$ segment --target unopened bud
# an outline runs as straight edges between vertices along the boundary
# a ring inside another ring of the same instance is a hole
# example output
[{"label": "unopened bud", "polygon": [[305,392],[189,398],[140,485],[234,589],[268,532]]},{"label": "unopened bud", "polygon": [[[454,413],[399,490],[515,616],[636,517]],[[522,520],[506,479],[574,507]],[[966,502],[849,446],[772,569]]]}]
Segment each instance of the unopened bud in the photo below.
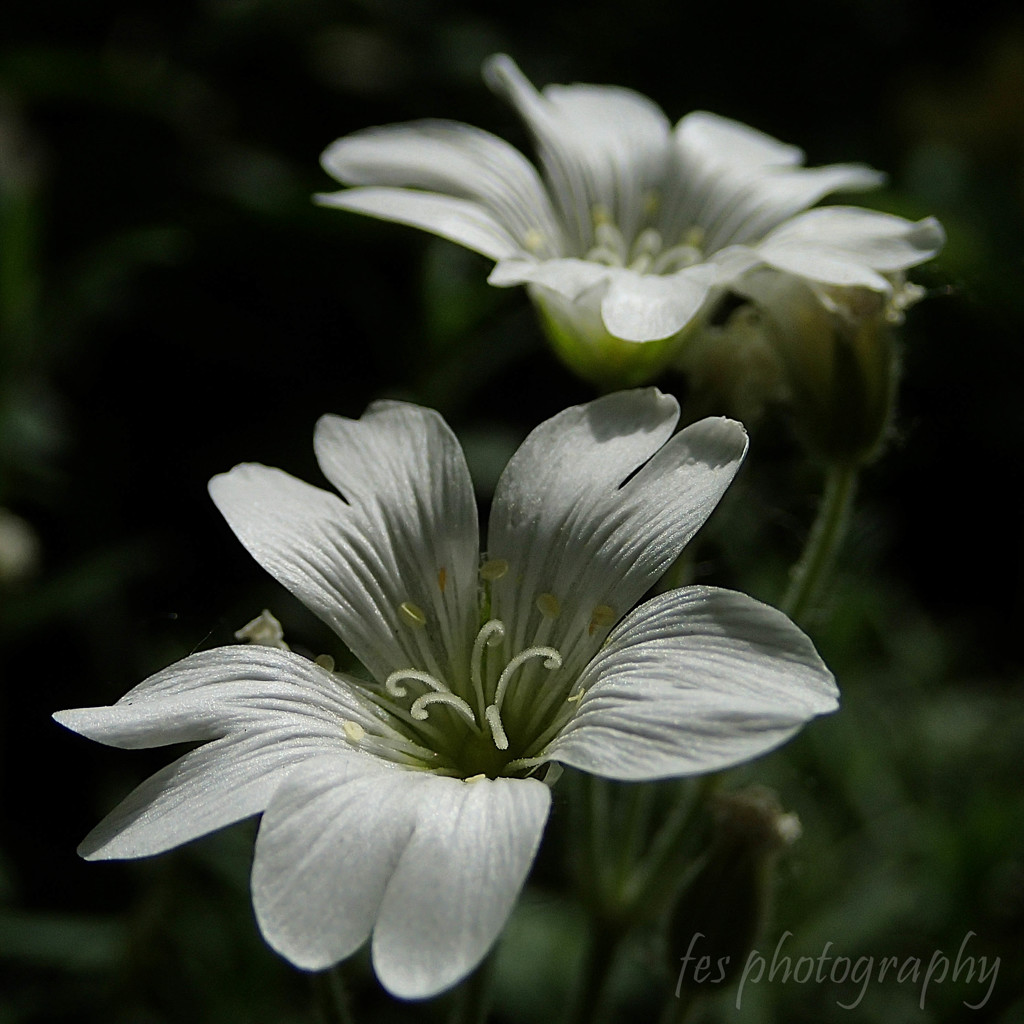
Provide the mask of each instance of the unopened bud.
[{"label": "unopened bud", "polygon": [[883,447],[890,427],[900,367],[894,329],[914,292],[896,282],[893,296],[860,287],[814,287],[801,280],[767,272],[757,280],[753,290],[784,374],[788,395],[786,403],[795,432],[805,447],[828,463],[856,466],[872,461]]},{"label": "unopened bud", "polygon": [[776,854],[801,834],[797,815],[784,813],[774,793],[763,787],[752,787],[744,791],[718,795],[712,800],[713,832],[709,849],[684,886],[670,919],[668,936],[670,967],[677,977],[677,990],[704,990],[729,983],[739,974],[766,918]]}]

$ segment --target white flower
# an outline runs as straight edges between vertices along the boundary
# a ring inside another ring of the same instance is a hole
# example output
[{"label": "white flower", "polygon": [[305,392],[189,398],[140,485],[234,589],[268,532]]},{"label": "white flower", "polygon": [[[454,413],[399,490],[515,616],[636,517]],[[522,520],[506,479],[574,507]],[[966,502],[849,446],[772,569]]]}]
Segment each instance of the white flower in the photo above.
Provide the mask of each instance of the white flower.
[{"label": "white flower", "polygon": [[[364,130],[338,140],[322,154],[323,168],[351,189],[318,197],[322,203],[422,228],[454,241],[497,261],[488,281],[499,286],[526,284],[541,308],[563,357],[585,363],[618,356],[614,341],[648,342],[675,337],[708,308],[709,300],[753,266],[768,266],[817,282],[889,290],[888,276],[931,258],[943,244],[943,231],[933,217],[914,223],[895,216],[849,207],[807,209],[832,192],[877,187],[883,176],[862,164],[802,168],[803,152],[746,126],[706,112],[690,113],[673,128],[661,110],[648,99],[627,89],[589,85],[549,86],[539,94],[507,56],[497,54],[484,65],[487,82],[514,105],[536,141],[542,174],[517,150],[493,134],[460,123],[430,120]],[[575,351],[582,344],[596,351]]]},{"label": "white flower", "polygon": [[613,779],[641,780],[713,771],[757,755],[791,737],[807,719],[836,708],[837,688],[808,639],[781,613],[733,592],[693,586],[665,593],[628,612],[669,566],[718,502],[743,458],[747,438],[739,423],[706,419],[672,436],[679,412],[675,400],[651,389],[613,394],[563,412],[534,430],[509,463],[496,489],[482,562],[473,490],[461,449],[446,423],[433,411],[397,402],[376,402],[359,421],[325,415],[316,426],[315,448],[322,471],[343,497],[262,465],[245,464],[211,480],[211,494],[233,530],[260,563],[339,633],[373,678],[344,675],[286,650],[246,644],[195,653],[142,683],[113,706],[59,712],[56,720],[91,739],[128,749],[184,742],[202,744],[141,785],[85,839],[79,851],[87,858],[131,858],[157,853],[262,811],[252,873],[252,897],[266,941],[294,964],[316,971],[352,954],[371,935],[375,971],[392,994],[425,998],[457,982],[485,956],[508,916],[536,852],[550,805],[545,768],[553,760]]}]

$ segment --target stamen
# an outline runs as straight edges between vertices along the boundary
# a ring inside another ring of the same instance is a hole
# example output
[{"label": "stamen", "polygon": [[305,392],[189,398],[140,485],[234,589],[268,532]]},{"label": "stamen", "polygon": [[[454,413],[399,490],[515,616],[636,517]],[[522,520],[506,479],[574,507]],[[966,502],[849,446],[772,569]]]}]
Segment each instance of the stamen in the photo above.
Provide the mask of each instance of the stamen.
[{"label": "stamen", "polygon": [[408,689],[400,684],[399,680],[405,679],[422,682],[435,692],[451,693],[450,688],[445,684],[428,673],[411,668],[392,672],[387,678],[384,685],[387,692],[393,696],[401,698],[407,696]]},{"label": "stamen", "polygon": [[559,617],[561,609],[560,604],[556,596],[547,592],[539,594],[536,600],[536,607],[545,618],[556,619]]},{"label": "stamen", "polygon": [[425,721],[428,717],[427,706],[436,703],[440,703],[450,707],[461,714],[474,729],[478,729],[478,725],[472,709],[465,700],[449,692],[445,691],[428,693],[422,695],[413,702],[410,708],[411,717],[418,721]]},{"label": "stamen", "polygon": [[365,735],[365,730],[359,723],[352,721],[343,721],[342,728],[346,738],[351,744],[358,745]]},{"label": "stamen", "polygon": [[662,235],[652,227],[646,227],[637,236],[630,253],[630,260],[631,264],[642,256],[656,256],[665,244],[662,240]]},{"label": "stamen", "polygon": [[440,591],[444,594],[446,583],[446,570],[443,566],[438,569],[438,583]]},{"label": "stamen", "polygon": [[463,781],[467,784],[473,784],[482,781],[486,780],[487,776],[483,773],[479,773],[475,775],[464,779]]},{"label": "stamen", "polygon": [[490,619],[480,629],[474,642],[471,660],[471,680],[474,686],[482,693],[482,669],[483,651],[485,646],[492,647],[501,642],[505,635],[505,628],[500,619]]},{"label": "stamen", "polygon": [[626,242],[619,228],[609,220],[607,221],[602,220],[595,223],[594,235],[596,243],[595,250],[613,254],[615,258],[614,263],[619,266],[625,266],[628,253]]},{"label": "stamen", "polygon": [[623,265],[623,260],[618,252],[606,246],[605,245],[592,247],[586,254],[585,258],[588,262],[599,263],[611,267],[619,267]]},{"label": "stamen", "polygon": [[537,228],[530,228],[524,233],[523,240],[524,247],[531,253],[536,254],[544,247],[544,236]]},{"label": "stamen", "polygon": [[521,652],[511,659],[499,677],[493,703],[499,711],[510,680],[515,671],[529,659],[539,657],[545,658],[544,667],[550,671],[562,667],[562,658],[559,652],[552,647],[532,647]]},{"label": "stamen", "polygon": [[542,764],[549,763],[547,757],[543,756],[535,756],[519,758],[511,761],[506,764],[503,771],[508,773],[530,769]]},{"label": "stamen", "polygon": [[638,235],[631,248],[628,259],[628,266],[640,273],[644,273],[651,265],[654,259],[661,251],[663,247],[663,242],[661,234],[653,228],[647,228]]},{"label": "stamen", "polygon": [[580,702],[583,698],[585,694],[585,689],[581,686],[577,692],[577,693],[566,698],[567,703],[575,704]]},{"label": "stamen", "polygon": [[703,252],[697,247],[686,245],[677,245],[666,250],[656,257],[650,267],[651,274],[667,274],[697,264],[703,260]]},{"label": "stamen", "polygon": [[330,654],[320,654],[315,659],[315,664],[325,669],[329,672],[333,672],[335,667],[335,660]]},{"label": "stamen", "polygon": [[419,606],[409,601],[404,601],[399,606],[399,611],[407,624],[416,627],[421,627],[425,626],[427,619],[425,614]]},{"label": "stamen", "polygon": [[509,563],[503,559],[489,559],[480,565],[479,574],[482,579],[489,581],[497,580],[506,575],[509,569]]},{"label": "stamen", "polygon": [[509,746],[509,742],[501,721],[499,709],[496,704],[491,704],[485,710],[485,718],[490,728],[495,745],[498,750],[507,750]]}]

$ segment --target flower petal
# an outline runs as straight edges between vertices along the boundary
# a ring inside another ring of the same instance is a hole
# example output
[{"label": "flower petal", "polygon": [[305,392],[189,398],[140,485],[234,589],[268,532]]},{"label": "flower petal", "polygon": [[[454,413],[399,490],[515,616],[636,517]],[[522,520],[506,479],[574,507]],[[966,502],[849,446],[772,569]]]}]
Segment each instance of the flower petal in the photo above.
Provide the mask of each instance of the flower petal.
[{"label": "flower petal", "polygon": [[803,162],[803,152],[741,123],[706,112],[698,111],[689,114],[678,123],[672,134],[666,179],[670,186],[663,191],[659,216],[662,234],[670,244],[676,244],[695,228],[700,229],[704,236],[700,241],[703,246],[715,235],[716,225],[733,207],[737,194],[754,178],[773,168],[791,168]]},{"label": "flower petal", "polygon": [[695,161],[703,166],[712,165],[721,168],[761,169],[771,167],[792,167],[804,163],[804,153],[800,148],[783,142],[765,133],[734,120],[705,111],[694,111],[684,117],[674,129],[673,141],[677,149],[693,155]]},{"label": "flower petal", "polygon": [[[399,191],[414,189],[470,202],[488,214],[495,225],[520,247],[539,238],[547,240],[551,256],[559,250],[560,234],[546,191],[535,168],[518,150],[494,135],[470,126],[448,121],[428,120],[368,129],[339,139],[325,151],[320,161],[326,171],[348,186],[386,186]],[[417,222],[416,226],[437,230],[436,226]],[[436,232],[451,237],[447,231]]]},{"label": "flower petal", "polygon": [[283,775],[299,762],[327,749],[364,761],[346,742],[340,726],[346,719],[378,732],[382,725],[343,679],[292,653],[269,648],[241,646],[201,652],[167,668],[135,688],[113,706],[67,710],[53,715],[58,722],[91,739],[122,748],[150,747],[189,741],[214,740],[176,761],[141,784],[85,838],[78,851],[88,859],[115,859],[147,856],[164,851],[263,810]]},{"label": "flower petal", "polygon": [[150,748],[176,743],[204,741],[251,728],[258,723],[286,728],[290,722],[297,731],[319,731],[326,725],[330,734],[336,732],[339,718],[348,718],[365,726],[375,720],[354,689],[339,676],[294,653],[260,645],[239,645],[213,649],[188,656],[138,684],[113,705],[57,711],[53,716],[60,724],[92,740],[124,749]]},{"label": "flower petal", "polygon": [[[479,546],[476,499],[462,447],[442,417],[434,411],[400,402],[382,401],[372,403],[359,421],[329,414],[318,421],[313,444],[322,472],[347,500],[357,561],[348,561],[345,574],[371,570],[382,574],[394,599],[390,619],[405,639],[411,636],[408,621],[394,620],[400,604],[408,601],[426,613],[424,628],[450,665],[463,661],[478,626],[477,585]],[[362,643],[357,655],[373,670]],[[346,633],[360,630],[360,623],[349,622]],[[392,666],[401,669],[420,662],[416,659]],[[355,589],[351,583],[344,584],[348,593]]]},{"label": "flower petal", "polygon": [[620,617],[665,571],[716,505],[739,467],[746,449],[746,435],[739,423],[713,418],[691,425],[669,440],[679,412],[675,400],[651,388],[613,394],[560,413],[534,430],[512,458],[496,489],[489,528],[488,555],[509,562],[509,573],[492,584],[492,613],[517,627],[508,640],[512,653],[540,641],[533,639],[542,625],[536,603],[543,593],[553,595],[562,607],[549,641],[564,655],[566,674],[580,670],[605,635],[592,624],[596,607],[606,605]]},{"label": "flower petal", "polygon": [[394,402],[373,404],[359,422],[326,416],[317,427],[317,454],[326,475],[345,488],[349,502],[273,469],[247,463],[211,480],[210,493],[234,532],[258,561],[335,630],[379,681],[395,670],[419,663],[420,627],[449,651],[465,651],[469,629],[478,541],[475,504],[467,468],[456,438],[436,412]]},{"label": "flower petal", "polygon": [[317,202],[322,205],[364,214],[428,231],[495,260],[521,255],[522,247],[505,227],[477,202],[453,197],[402,189],[365,187],[316,196]]},{"label": "flower petal", "polygon": [[906,269],[932,258],[944,244],[944,232],[936,219],[927,218],[915,223],[896,216],[852,207],[823,207],[804,212],[776,228],[755,249],[766,263],[779,269],[828,284],[862,286],[878,290],[888,290],[890,283],[881,275]]},{"label": "flower petal", "polygon": [[534,780],[480,780],[474,783],[377,766],[364,767],[326,756],[297,768],[278,791],[263,817],[256,846],[252,879],[253,901],[260,927],[269,944],[298,967],[322,970],[355,951],[374,929],[374,965],[385,988],[402,998],[424,998],[436,994],[466,976],[487,952],[503,926],[535,856],[550,802],[549,788]]},{"label": "flower petal", "polygon": [[318,751],[316,743],[298,744],[281,743],[283,737],[269,730],[248,735],[237,735],[217,740],[183,756],[139,785],[85,837],[78,848],[79,855],[88,860],[141,858],[161,853],[262,811],[287,770]]},{"label": "flower petal", "polygon": [[534,779],[481,779],[471,783],[445,778],[429,778],[421,790],[416,827],[384,894],[373,938],[373,964],[382,983],[392,994],[404,998],[428,998],[456,983],[475,968],[489,950],[505,924],[534,860],[550,805],[550,789]]},{"label": "flower petal", "polygon": [[810,718],[836,709],[838,696],[834,681],[809,640],[784,614],[741,594],[709,588],[691,587],[663,594],[642,605],[616,629],[585,672],[580,684],[587,689],[577,712],[545,752],[545,756],[605,777],[623,780],[643,780],[716,771],[764,753],[788,739]]},{"label": "flower petal", "polygon": [[251,883],[254,910],[261,931],[268,944],[297,967],[321,971],[351,954],[367,940],[376,920],[385,889],[410,838],[417,819],[417,802],[423,799],[430,777],[365,761],[324,756],[298,766],[275,792],[261,822],[254,853]]},{"label": "flower petal", "polygon": [[548,86],[539,94],[510,58],[500,54],[489,58],[484,67],[485,80],[514,106],[534,136],[546,176],[565,223],[573,228],[579,251],[586,251],[592,244],[594,206],[600,204],[628,238],[638,230],[650,191],[662,178],[667,161],[670,125],[662,111],[648,98],[625,88],[592,85]]},{"label": "flower petal", "polygon": [[717,271],[714,265],[700,264],[665,276],[640,274],[628,269],[615,269],[609,273],[610,286],[601,303],[602,319],[609,333],[624,340],[642,343],[671,337],[685,328],[701,309],[716,281]]},{"label": "flower petal", "polygon": [[804,152],[745,125],[700,110],[684,117],[673,133],[673,161],[670,173],[679,186],[667,193],[661,215],[663,230],[668,239],[678,239],[695,227],[701,228],[703,250],[712,254],[728,245],[747,243],[757,239],[783,221],[834,191],[873,188],[882,182],[882,174],[862,165],[835,165],[818,168],[801,168]]},{"label": "flower petal", "polygon": [[[715,251],[727,245],[749,243],[757,240],[788,219],[836,191],[860,191],[877,187],[884,182],[884,175],[864,165],[832,165],[816,168],[797,168],[790,170],[771,170],[745,181],[736,178],[731,201],[712,230],[707,233],[705,244],[708,250]],[[722,185],[728,188],[727,179],[723,175]]]},{"label": "flower petal", "polygon": [[500,287],[524,284],[538,284],[572,301],[576,299],[586,291],[609,279],[613,269],[605,265],[576,258],[562,258],[546,260],[506,259],[499,262],[492,271],[488,279],[489,284]]}]

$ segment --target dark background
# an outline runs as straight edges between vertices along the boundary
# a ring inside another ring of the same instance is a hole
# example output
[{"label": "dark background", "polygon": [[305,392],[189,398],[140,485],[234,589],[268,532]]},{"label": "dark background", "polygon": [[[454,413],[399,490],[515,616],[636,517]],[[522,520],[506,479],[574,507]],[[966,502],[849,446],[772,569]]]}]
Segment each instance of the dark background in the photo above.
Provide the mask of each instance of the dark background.
[{"label": "dark background", "polygon": [[[844,1012],[828,990],[762,987],[740,1015],[726,999],[707,1020],[1024,1020],[1021,998],[1024,880],[1020,689],[1022,369],[1024,365],[1024,19],[1014,3],[969,5],[950,19],[925,2],[788,2],[764,5],[534,2],[502,7],[423,0],[213,0],[164,4],[41,1],[5,8],[0,44],[0,504],[21,518],[35,536],[36,556],[23,576],[0,582],[0,1022],[311,1020],[309,984],[261,946],[245,893],[251,830],[244,826],[149,863],[84,865],[73,847],[129,786],[166,761],[166,752],[114,753],[67,734],[48,719],[56,708],[111,702],[148,674],[195,649],[232,641],[232,632],[269,604],[297,645],[329,650],[325,630],[262,575],[220,520],[204,489],[209,477],[244,459],[265,462],[317,481],[310,436],[321,412],[358,415],[371,399],[391,394],[437,406],[465,440],[483,496],[517,441],[541,418],[592,394],[549,355],[522,292],[487,289],[485,260],[417,232],[315,207],[311,194],[334,187],[316,161],[331,140],[359,127],[432,115],[471,122],[529,149],[520,125],[479,80],[481,59],[498,50],[511,53],[534,82],[615,82],[651,95],[673,119],[706,107],[803,146],[811,164],[860,160],[889,172],[889,186],[863,201],[911,218],[938,215],[950,236],[945,253],[914,275],[930,292],[904,326],[905,369],[894,443],[869,472],[831,606],[814,634],[846,692],[844,712],[744,776],[773,784],[804,819],[805,837],[780,870],[772,937],[787,927],[819,951],[822,936],[851,954],[955,950],[967,930],[1003,965],[992,1001],[971,1013],[947,984],[920,1010],[914,988],[902,985]],[[725,509],[702,549],[707,578],[777,598],[780,566],[796,555],[820,482],[780,429],[755,436],[745,489],[764,521]],[[544,999],[565,999],[563,978],[538,951],[554,939],[567,966],[581,941],[579,920],[562,890],[556,837],[510,934],[498,997],[508,1019],[543,1019]],[[655,982],[641,952],[623,969],[622,1000],[642,1006]],[[358,962],[353,977],[368,1020],[392,1013]]]}]

